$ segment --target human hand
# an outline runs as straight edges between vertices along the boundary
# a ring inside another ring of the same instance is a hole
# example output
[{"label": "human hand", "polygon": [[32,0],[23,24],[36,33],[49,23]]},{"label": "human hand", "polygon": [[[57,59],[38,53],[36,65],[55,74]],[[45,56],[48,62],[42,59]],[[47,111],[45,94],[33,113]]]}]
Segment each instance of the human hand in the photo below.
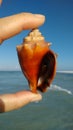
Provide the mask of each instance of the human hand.
[{"label": "human hand", "polygon": [[[1,43],[5,40],[16,35],[22,31],[25,30],[30,29],[37,28],[43,24],[45,20],[45,17],[42,15],[33,14],[29,13],[21,13],[19,14],[18,14],[11,16],[3,18],[0,19],[0,43]],[[0,95],[0,112],[4,112],[14,110],[19,108],[31,102],[38,101],[42,99],[42,97],[39,93],[35,93],[37,94],[30,92],[32,91],[28,91],[24,90],[26,91],[22,91],[12,94],[6,94]]]},{"label": "human hand", "polygon": [[40,26],[44,23],[45,19],[46,18],[42,15],[35,14],[29,13],[21,13],[19,14],[18,14],[2,18],[0,18],[0,44],[5,40],[16,35],[24,30],[26,30],[36,28]]},{"label": "human hand", "polygon": [[22,91],[12,94],[6,94],[0,95],[0,113],[6,112],[21,108],[22,107],[29,103],[33,102],[40,101],[42,98],[41,94],[37,93],[35,94],[30,91],[28,91],[24,90],[26,91]]}]

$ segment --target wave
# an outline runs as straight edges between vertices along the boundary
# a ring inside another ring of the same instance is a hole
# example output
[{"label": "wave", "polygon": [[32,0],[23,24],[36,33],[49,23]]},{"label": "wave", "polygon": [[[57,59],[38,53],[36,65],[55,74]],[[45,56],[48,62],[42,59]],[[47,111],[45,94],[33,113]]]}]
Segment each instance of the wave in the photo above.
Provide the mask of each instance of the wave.
[{"label": "wave", "polygon": [[69,74],[73,74],[73,70],[71,71],[57,71],[57,73],[64,73]]},{"label": "wave", "polygon": [[55,85],[51,84],[49,89],[51,90],[58,91],[62,91],[67,93],[71,95],[72,95],[72,92],[70,90],[62,88],[62,87]]}]

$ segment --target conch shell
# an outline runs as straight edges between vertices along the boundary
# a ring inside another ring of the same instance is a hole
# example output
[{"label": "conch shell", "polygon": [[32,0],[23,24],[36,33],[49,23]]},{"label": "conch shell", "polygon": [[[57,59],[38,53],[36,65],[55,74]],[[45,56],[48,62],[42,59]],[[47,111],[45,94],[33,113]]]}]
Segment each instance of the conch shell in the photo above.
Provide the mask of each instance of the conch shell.
[{"label": "conch shell", "polygon": [[33,29],[23,41],[22,45],[18,45],[17,47],[17,51],[20,65],[23,73],[27,79],[29,84],[29,86],[32,92],[36,93],[38,89],[39,90],[42,92],[44,92],[48,89],[45,89],[50,86],[50,85],[53,80],[56,73],[56,57],[55,53],[51,50],[50,50],[49,46],[50,48],[50,43],[45,42],[44,38],[41,33],[40,33],[38,29]]}]

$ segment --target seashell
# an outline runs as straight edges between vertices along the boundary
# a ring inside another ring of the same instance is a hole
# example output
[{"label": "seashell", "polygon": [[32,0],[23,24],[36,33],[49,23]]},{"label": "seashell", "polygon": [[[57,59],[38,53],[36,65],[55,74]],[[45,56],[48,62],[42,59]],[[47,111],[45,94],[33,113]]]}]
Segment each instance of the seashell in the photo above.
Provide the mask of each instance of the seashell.
[{"label": "seashell", "polygon": [[40,33],[38,29],[33,29],[23,41],[23,43],[22,44],[17,46],[17,52],[20,65],[23,73],[27,79],[29,84],[29,86],[32,92],[36,93],[38,89],[39,90],[42,92],[45,92],[52,82],[55,76],[56,72],[56,57],[55,53],[51,50],[50,49],[50,44],[49,42],[45,42],[44,38],[41,33]]}]

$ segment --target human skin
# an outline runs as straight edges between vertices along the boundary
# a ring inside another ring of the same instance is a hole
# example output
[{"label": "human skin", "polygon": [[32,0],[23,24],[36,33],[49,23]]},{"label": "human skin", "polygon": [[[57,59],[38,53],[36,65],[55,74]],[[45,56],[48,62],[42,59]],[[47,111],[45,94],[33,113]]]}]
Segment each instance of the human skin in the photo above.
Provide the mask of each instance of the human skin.
[{"label": "human skin", "polygon": [[2,18],[0,18],[0,43],[1,43],[5,40],[18,34],[24,30],[26,30],[36,28],[40,26],[44,23],[45,17],[41,15],[34,14],[28,13],[21,13],[19,14],[18,14]]},{"label": "human skin", "polygon": [[2,4],[2,0],[0,0],[0,6]]},{"label": "human skin", "polygon": [[[2,44],[4,40],[9,39],[9,38],[14,36],[18,34],[24,30],[30,29],[37,28],[42,25],[45,21],[45,17],[42,15],[27,13],[19,13],[21,14],[12,15],[14,16],[9,16],[4,18],[0,18],[0,44]],[[18,92],[11,94],[4,94],[0,95],[0,112],[7,112],[13,110],[18,109],[22,107],[31,102],[38,101],[42,99],[42,97],[40,93],[37,93],[35,94],[30,91],[23,90],[23,91]]]}]

